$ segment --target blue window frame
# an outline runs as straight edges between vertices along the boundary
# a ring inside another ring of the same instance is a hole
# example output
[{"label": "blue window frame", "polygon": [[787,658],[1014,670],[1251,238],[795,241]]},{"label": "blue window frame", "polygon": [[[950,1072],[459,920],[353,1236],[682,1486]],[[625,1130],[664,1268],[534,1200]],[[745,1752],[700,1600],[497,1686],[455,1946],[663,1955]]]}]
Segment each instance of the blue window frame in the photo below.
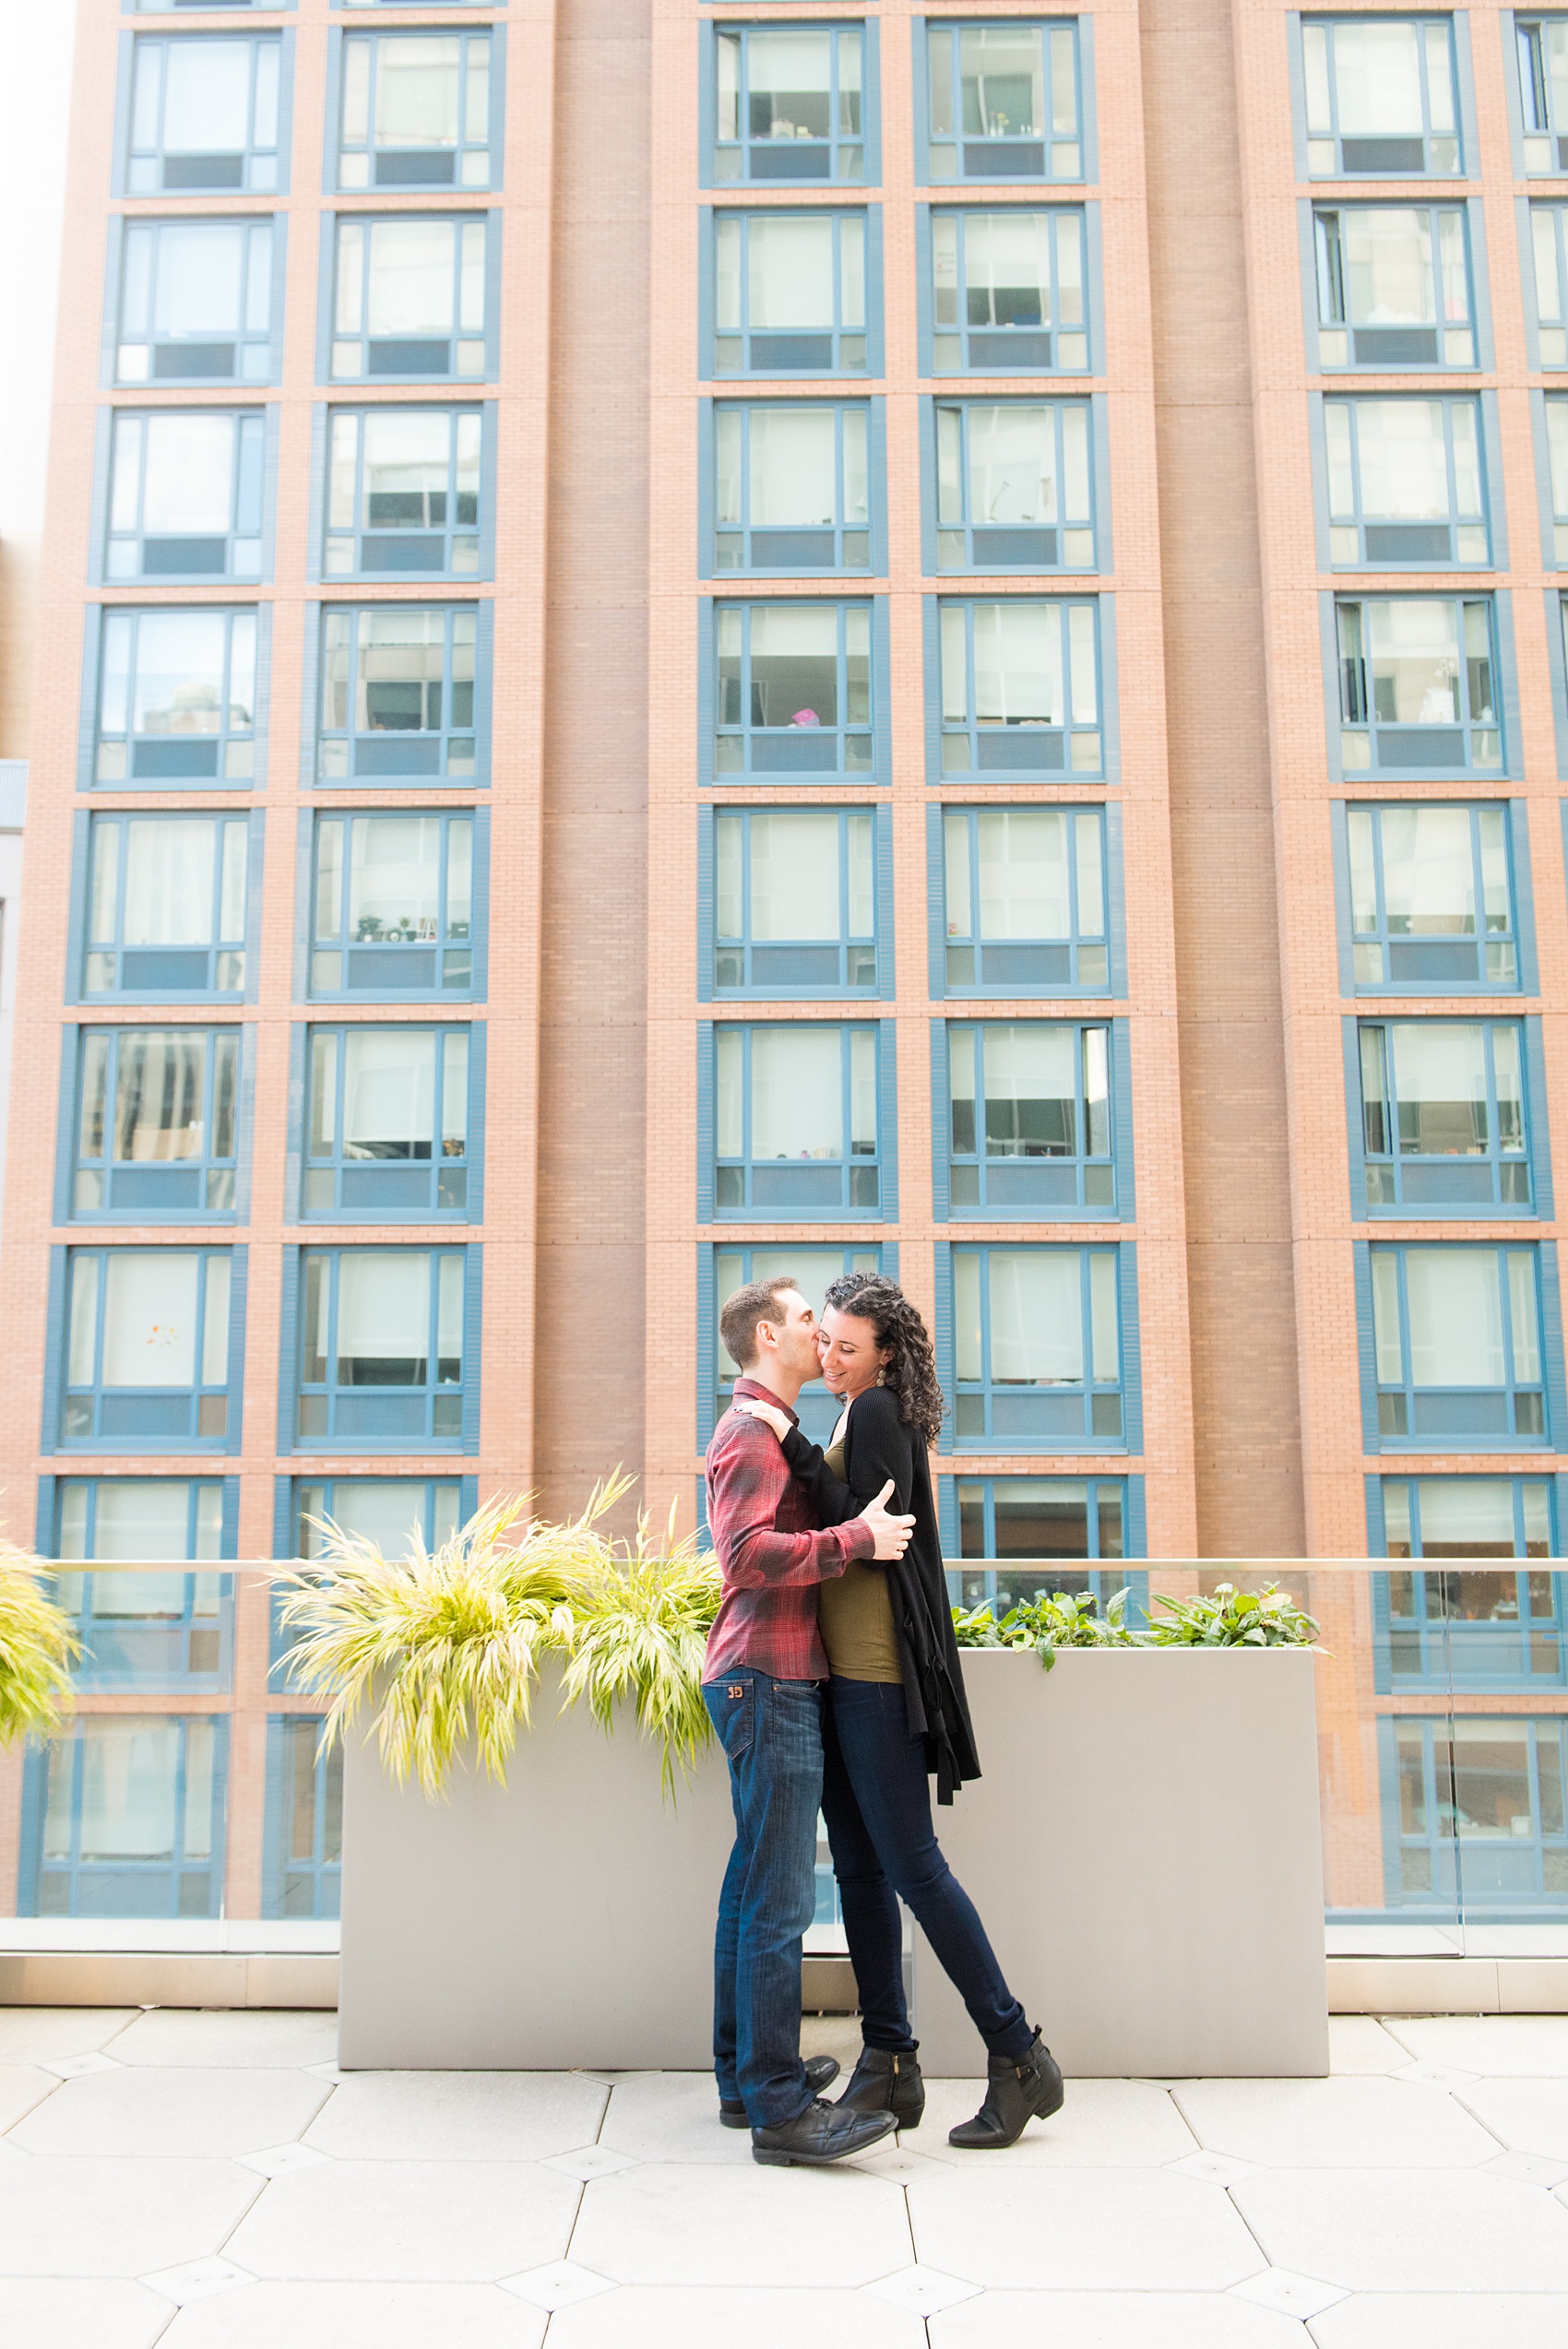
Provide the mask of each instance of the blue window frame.
[{"label": "blue window frame", "polygon": [[464,1489],[470,1480],[456,1477],[343,1477],[283,1479],[286,1498],[286,1555],[315,1561],[326,1555],[322,1521],[329,1519],[348,1534],[370,1539],[389,1558],[406,1554],[415,1530],[430,1550],[455,1537],[475,1505],[474,1492]]},{"label": "blue window frame", "polygon": [[125,219],[119,233],[114,379],[122,385],[271,381],[279,361],[282,231],[270,219],[233,216],[218,220]]},{"label": "blue window frame", "polygon": [[244,815],[150,813],[125,816],[94,814],[89,831],[82,991],[88,1000],[119,996],[151,1002],[241,998],[245,989],[251,896],[248,882],[253,819]]},{"label": "blue window frame", "polygon": [[1481,1566],[1484,1559],[1550,1559],[1553,1554],[1550,1485],[1547,1478],[1383,1478],[1380,1495],[1390,1558],[1464,1560],[1450,1566],[1414,1567],[1372,1577],[1375,1684],[1380,1693],[1401,1688],[1527,1691],[1564,1685],[1564,1577],[1550,1571]]},{"label": "blue window frame", "polygon": [[324,1754],[319,1748],[324,1718],[313,1714],[271,1714],[267,1723],[266,1797],[261,1912],[264,1917],[330,1919],[340,1916],[343,1758],[341,1743]]},{"label": "blue window frame", "polygon": [[954,1403],[954,1448],[958,1451],[1126,1450],[1130,1432],[1123,1392],[1123,1252],[1116,1247],[955,1245],[951,1250],[952,1353],[947,1382]]},{"label": "blue window frame", "polygon": [[387,998],[470,993],[475,988],[474,815],[470,813],[318,813],[315,818],[309,992],[315,998],[350,996]]},{"label": "blue window frame", "polygon": [[1386,1906],[1452,1911],[1458,1903],[1467,1916],[1527,1916],[1568,1910],[1568,1821],[1564,1801],[1567,1723],[1562,1717],[1464,1714],[1431,1719],[1386,1716],[1378,1723],[1384,1820],[1384,1898]]},{"label": "blue window frame", "polygon": [[1142,1548],[1134,1516],[1141,1513],[1141,1480],[1014,1477],[944,1477],[939,1480],[942,1536],[952,1602],[969,1608],[989,1604],[997,1617],[1040,1593],[1091,1594],[1101,1605],[1125,1586],[1132,1595],[1134,1621],[1146,1611],[1147,1574],[1125,1571],[1122,1561]]},{"label": "blue window frame", "polygon": [[[941,599],[936,605],[940,652],[940,773],[943,777],[1034,779],[1099,776],[1106,765],[1100,689],[1099,599],[1014,597],[999,600]],[[928,709],[934,697],[928,678]]]},{"label": "blue window frame", "polygon": [[101,619],[96,747],[91,778],[99,785],[220,783],[251,786],[258,782],[257,692],[257,611],[166,608],[140,611],[120,607],[104,611]]},{"label": "blue window frame", "polygon": [[1356,991],[1387,991],[1406,994],[1515,991],[1520,983],[1520,940],[1507,805],[1451,802],[1348,807],[1345,817],[1352,981]]},{"label": "blue window frame", "polygon": [[358,1446],[377,1449],[463,1449],[465,1432],[465,1381],[478,1372],[467,1340],[470,1286],[477,1290],[478,1268],[464,1247],[440,1250],[362,1247],[300,1252],[299,1346],[295,1448]]},{"label": "blue window frame", "polygon": [[244,1271],[244,1251],[73,1247],[66,1253],[65,1357],[59,1417],[60,1446],[143,1452],[237,1448],[241,1412]]},{"label": "blue window frame", "polygon": [[488,775],[488,677],[478,677],[479,614],[474,606],[422,606],[400,602],[364,607],[331,605],[322,608],[321,710],[315,780],[320,784],[444,781],[470,785]]},{"label": "blue window frame", "polygon": [[[1536,1213],[1531,1157],[1537,1121],[1531,1112],[1531,1078],[1538,1077],[1538,1046],[1521,1021],[1422,1019],[1347,1022],[1352,1162],[1352,1203],[1361,1213],[1474,1215],[1494,1210],[1515,1216]],[[1357,1195],[1358,1171],[1364,1183],[1364,1200]]]},{"label": "blue window frame", "polygon": [[931,255],[931,367],[933,374],[1088,374],[1091,364],[1085,216],[1082,208],[1039,210],[1010,207],[1003,212],[932,211],[929,225]]},{"label": "blue window frame", "polygon": [[69,1161],[67,1212],[70,1219],[129,1222],[234,1220],[239,1201],[239,1169],[247,1151],[251,1072],[244,1031],[236,1026],[148,1028],[98,1025],[67,1031],[68,1062],[64,1094],[71,1121],[64,1136]]},{"label": "blue window frame", "polygon": [[939,572],[1093,571],[1097,568],[1091,406],[1087,399],[1042,403],[1021,398],[988,401],[938,398],[932,402],[935,432],[935,567]]},{"label": "blue window frame", "polygon": [[1336,599],[1339,712],[1339,759],[1345,774],[1471,771],[1500,774],[1505,763],[1494,599],[1412,596]]},{"label": "blue window frame", "polygon": [[469,1216],[470,1083],[478,1084],[480,1053],[471,1051],[469,1027],[406,1027],[379,1022],[343,1027],[312,1027],[307,1033],[302,1211],[305,1220],[464,1220]]},{"label": "blue window frame", "polygon": [[1543,445],[1540,451],[1544,516],[1547,526],[1544,552],[1549,568],[1568,568],[1568,395],[1547,395],[1541,399],[1540,411]]},{"label": "blue window frame", "polygon": [[712,1030],[715,1100],[713,1218],[814,1221],[890,1217],[894,1209],[884,1177],[885,1142],[893,1123],[889,1080],[880,1064],[891,1052],[877,1024],[837,1025],[781,1021],[756,1026],[725,1023]]},{"label": "blue window frame", "polygon": [[1516,13],[1514,18],[1523,132],[1521,164],[1526,176],[1556,175],[1568,162],[1568,22],[1562,16],[1546,16],[1532,19]]},{"label": "blue window frame", "polygon": [[[1369,1478],[1370,1555],[1413,1560],[1553,1559],[1557,1554],[1550,1478],[1442,1477]],[[1502,1625],[1509,1639],[1535,1615],[1549,1613],[1538,1587],[1521,1591],[1517,1584],[1538,1584],[1538,1576],[1488,1570],[1480,1579],[1493,1589],[1488,1608],[1461,1618]],[[1452,1615],[1450,1584],[1466,1579],[1444,1572],[1414,1578],[1410,1595],[1420,1600],[1423,1587],[1430,1588],[1433,1605],[1393,1606],[1390,1612],[1400,1620],[1444,1620]],[[1511,1599],[1519,1603],[1517,1622],[1506,1612]]]},{"label": "blue window frame", "polygon": [[239,1486],[233,1478],[68,1477],[46,1478],[41,1490],[39,1544],[44,1555],[73,1563],[208,1561],[235,1555]]},{"label": "blue window frame", "polygon": [[490,504],[484,409],[481,407],[431,409],[383,405],[365,410],[333,409],[329,418],[324,574],[326,577],[478,577],[481,567],[481,548],[488,552]]},{"label": "blue window frame", "polygon": [[[1009,18],[999,23],[926,24],[927,130],[924,174],[932,184],[955,181],[1077,180],[1084,176],[1085,126],[1080,84],[1078,25],[1068,18],[1045,23]],[[913,30],[919,61],[922,27],[917,18]]]},{"label": "blue window frame", "polygon": [[18,1913],[42,1916],[208,1918],[222,1914],[229,1723],[217,1714],[116,1714],[80,1717],[71,1731],[31,1748],[24,1764]]},{"label": "blue window frame", "polygon": [[[699,1441],[706,1441],[719,1415],[729,1407],[738,1372],[719,1334],[719,1318],[731,1295],[748,1282],[788,1276],[794,1280],[816,1314],[822,1313],[827,1286],[845,1274],[893,1273],[897,1251],[879,1246],[790,1245],[763,1248],[726,1244],[703,1252],[701,1321],[710,1338],[699,1380]],[[816,1378],[804,1385],[795,1406],[803,1430],[812,1441],[826,1445],[843,1406]]]},{"label": "blue window frame", "polygon": [[772,603],[716,604],[713,615],[715,688],[714,778],[762,777],[815,780],[823,777],[870,777],[876,764],[872,604],[819,602],[799,598]]},{"label": "blue window frame", "polygon": [[1117,1177],[1124,1118],[1113,1112],[1112,1092],[1124,1097],[1125,1024],[1038,1021],[933,1023],[932,1073],[937,1136],[937,1213],[943,1215],[942,1173],[946,1175],[946,1210],[951,1216],[1006,1219],[1112,1218],[1126,1211]]},{"label": "blue window frame", "polygon": [[873,570],[873,542],[880,557],[882,537],[881,437],[873,403],[789,402],[716,405],[712,412],[714,572],[821,573]]},{"label": "blue window frame", "polygon": [[1107,993],[1111,984],[1108,911],[1107,812],[1102,805],[968,809],[945,804],[929,811],[928,840],[932,903],[932,985],[934,995],[1035,996],[1044,992]]},{"label": "blue window frame", "polygon": [[869,143],[873,179],[876,172],[874,56],[866,57],[868,40],[874,51],[874,24],[750,26],[727,22],[714,27],[707,39],[711,53],[707,67],[713,93],[713,126],[707,158],[710,184],[804,182],[866,183]]},{"label": "blue window frame", "polygon": [[118,409],[112,419],[109,490],[104,522],[102,576],[109,582],[152,580],[166,584],[229,579],[256,581],[263,575],[268,422],[263,410],[202,411],[183,408],[144,413]]},{"label": "blue window frame", "polygon": [[340,190],[451,188],[485,190],[499,185],[504,96],[502,74],[492,72],[493,32],[400,30],[386,33],[343,33],[339,61],[337,184]]},{"label": "blue window frame", "polygon": [[490,215],[473,212],[447,218],[405,213],[380,219],[358,213],[337,219],[328,374],[333,381],[402,379],[483,379],[490,365],[487,343],[494,306],[491,291]]},{"label": "blue window frame", "polygon": [[1332,567],[1425,570],[1455,565],[1485,568],[1491,564],[1485,439],[1479,399],[1376,396],[1323,400],[1330,560]]},{"label": "blue window frame", "polygon": [[1372,205],[1314,208],[1317,362],[1324,373],[1356,367],[1373,371],[1452,368],[1473,369],[1477,363],[1477,320],[1466,208],[1461,205]]},{"label": "blue window frame", "polygon": [[232,1480],[134,1478],[51,1479],[54,1507],[48,1550],[64,1560],[170,1562],[170,1572],[65,1571],[53,1578],[54,1596],[71,1617],[84,1652],[72,1675],[78,1689],[124,1691],[152,1688],[218,1691],[230,1687],[233,1625],[233,1577],[212,1571],[181,1572],[181,1561],[215,1560],[233,1553],[238,1486]]},{"label": "blue window frame", "polygon": [[1533,201],[1528,207],[1538,362],[1544,371],[1568,366],[1568,205]]},{"label": "blue window frame", "polygon": [[1541,1252],[1534,1246],[1446,1243],[1373,1244],[1369,1250],[1371,1366],[1376,1393],[1367,1433],[1377,1441],[1426,1449],[1465,1441],[1479,1446],[1540,1445],[1548,1437],[1548,1369],[1556,1382],[1561,1369],[1544,1360]]},{"label": "blue window frame", "polygon": [[1462,169],[1458,89],[1450,17],[1404,18],[1357,17],[1301,21],[1308,172],[1310,177],[1454,176]]},{"label": "blue window frame", "polygon": [[139,35],[135,39],[121,191],[131,196],[227,192],[276,193],[286,180],[286,106],[281,104],[285,42],[279,34],[219,34]]},{"label": "blue window frame", "polygon": [[714,902],[713,986],[716,994],[756,993],[809,998],[846,992],[878,992],[877,810],[816,808],[716,813],[713,817]]},{"label": "blue window frame", "polygon": [[812,212],[719,210],[710,215],[713,338],[703,367],[715,377],[748,374],[771,378],[881,373],[880,290],[876,229],[881,216],[875,208]]}]

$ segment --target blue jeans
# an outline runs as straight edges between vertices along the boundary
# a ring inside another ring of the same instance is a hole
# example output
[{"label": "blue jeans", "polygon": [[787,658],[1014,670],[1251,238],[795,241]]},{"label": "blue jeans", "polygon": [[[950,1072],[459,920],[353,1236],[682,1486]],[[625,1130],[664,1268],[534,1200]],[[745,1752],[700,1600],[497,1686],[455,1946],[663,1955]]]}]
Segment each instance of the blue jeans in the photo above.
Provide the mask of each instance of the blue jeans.
[{"label": "blue jeans", "polygon": [[791,2120],[814,2102],[800,2056],[802,1937],[814,1917],[816,1828],[823,1778],[822,1687],[815,1681],[785,1681],[746,1667],[704,1685],[705,1702],[729,1762],[736,1836],[720,1892],[715,1953],[715,2067],[720,2098],[742,2100],[753,2127],[777,2126]]},{"label": "blue jeans", "polygon": [[1010,1992],[974,1905],[948,1868],[933,1832],[923,1743],[909,1737],[902,1686],[833,1678],[823,1724],[824,1785],[822,1800],[861,2011],[862,2036],[869,2046],[903,2053],[914,2048],[903,1985],[898,1896],[908,1903],[992,2055],[1016,2060],[1027,2052],[1032,2035],[1020,2003]]}]

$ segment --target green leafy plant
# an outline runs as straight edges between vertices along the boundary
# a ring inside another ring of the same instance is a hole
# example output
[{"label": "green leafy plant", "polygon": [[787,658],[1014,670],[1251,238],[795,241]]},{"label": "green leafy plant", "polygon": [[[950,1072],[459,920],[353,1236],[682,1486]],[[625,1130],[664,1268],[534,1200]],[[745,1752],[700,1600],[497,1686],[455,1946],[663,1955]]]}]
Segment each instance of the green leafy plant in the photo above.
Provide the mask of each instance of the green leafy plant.
[{"label": "green leafy plant", "polygon": [[613,1546],[601,1569],[588,1580],[575,1601],[570,1649],[563,1673],[567,1702],[585,1701],[596,1720],[609,1732],[617,1702],[632,1698],[640,1729],[659,1747],[663,1791],[672,1794],[676,1768],[687,1774],[713,1734],[701,1688],[707,1638],[720,1602],[720,1573],[716,1559],[697,1553],[695,1533],[676,1539],[673,1509],[660,1542],[654,1544],[646,1513],[639,1515],[635,1544]]},{"label": "green leafy plant", "polygon": [[1131,1629],[1124,1620],[1129,1593],[1124,1587],[1108,1598],[1103,1616],[1093,1594],[1038,1593],[1033,1600],[1018,1602],[998,1623],[989,1606],[967,1611],[956,1606],[952,1609],[956,1639],[960,1647],[1035,1649],[1045,1669],[1051,1670],[1059,1648],[1142,1645],[1147,1635]]},{"label": "green leafy plant", "polygon": [[38,1560],[10,1542],[0,1537],[0,1747],[26,1735],[45,1736],[54,1729],[72,1701],[71,1667],[81,1651],[67,1617],[42,1588],[41,1577],[46,1571]]},{"label": "green leafy plant", "polygon": [[1220,1584],[1212,1596],[1178,1599],[1157,1594],[1151,1603],[1169,1611],[1163,1616],[1150,1618],[1149,1643],[1161,1646],[1304,1646],[1327,1654],[1316,1644],[1320,1626],[1316,1619],[1297,1607],[1289,1594],[1272,1583],[1255,1594],[1242,1593],[1230,1584]]}]

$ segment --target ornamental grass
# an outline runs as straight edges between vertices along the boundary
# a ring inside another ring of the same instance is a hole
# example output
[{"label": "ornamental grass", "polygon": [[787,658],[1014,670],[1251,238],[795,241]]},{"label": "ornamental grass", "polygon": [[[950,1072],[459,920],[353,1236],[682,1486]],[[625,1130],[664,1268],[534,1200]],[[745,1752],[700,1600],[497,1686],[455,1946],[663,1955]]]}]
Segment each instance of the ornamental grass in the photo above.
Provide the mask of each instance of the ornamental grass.
[{"label": "ornamental grass", "polygon": [[44,1592],[40,1578],[47,1570],[17,1545],[0,1536],[0,1747],[27,1735],[46,1736],[55,1729],[72,1700],[71,1667],[82,1651],[65,1613]]}]

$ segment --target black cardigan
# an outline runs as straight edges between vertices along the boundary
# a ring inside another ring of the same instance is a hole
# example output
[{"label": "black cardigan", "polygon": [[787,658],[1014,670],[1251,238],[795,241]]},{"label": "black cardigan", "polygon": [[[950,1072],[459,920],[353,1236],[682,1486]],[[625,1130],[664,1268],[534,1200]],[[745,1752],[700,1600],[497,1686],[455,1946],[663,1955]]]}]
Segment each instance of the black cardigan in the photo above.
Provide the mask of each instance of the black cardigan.
[{"label": "black cardigan", "polygon": [[938,1803],[950,1805],[955,1786],[980,1775],[953,1624],[925,1446],[900,1416],[895,1394],[885,1387],[872,1387],[854,1398],[844,1440],[847,1484],[832,1475],[822,1450],[793,1427],[782,1446],[792,1473],[812,1495],[822,1525],[838,1524],[859,1514],[890,1478],[895,1488],[889,1508],[916,1518],[909,1547],[901,1560],[886,1561],[910,1734],[924,1739],[928,1770],[936,1774]]}]

